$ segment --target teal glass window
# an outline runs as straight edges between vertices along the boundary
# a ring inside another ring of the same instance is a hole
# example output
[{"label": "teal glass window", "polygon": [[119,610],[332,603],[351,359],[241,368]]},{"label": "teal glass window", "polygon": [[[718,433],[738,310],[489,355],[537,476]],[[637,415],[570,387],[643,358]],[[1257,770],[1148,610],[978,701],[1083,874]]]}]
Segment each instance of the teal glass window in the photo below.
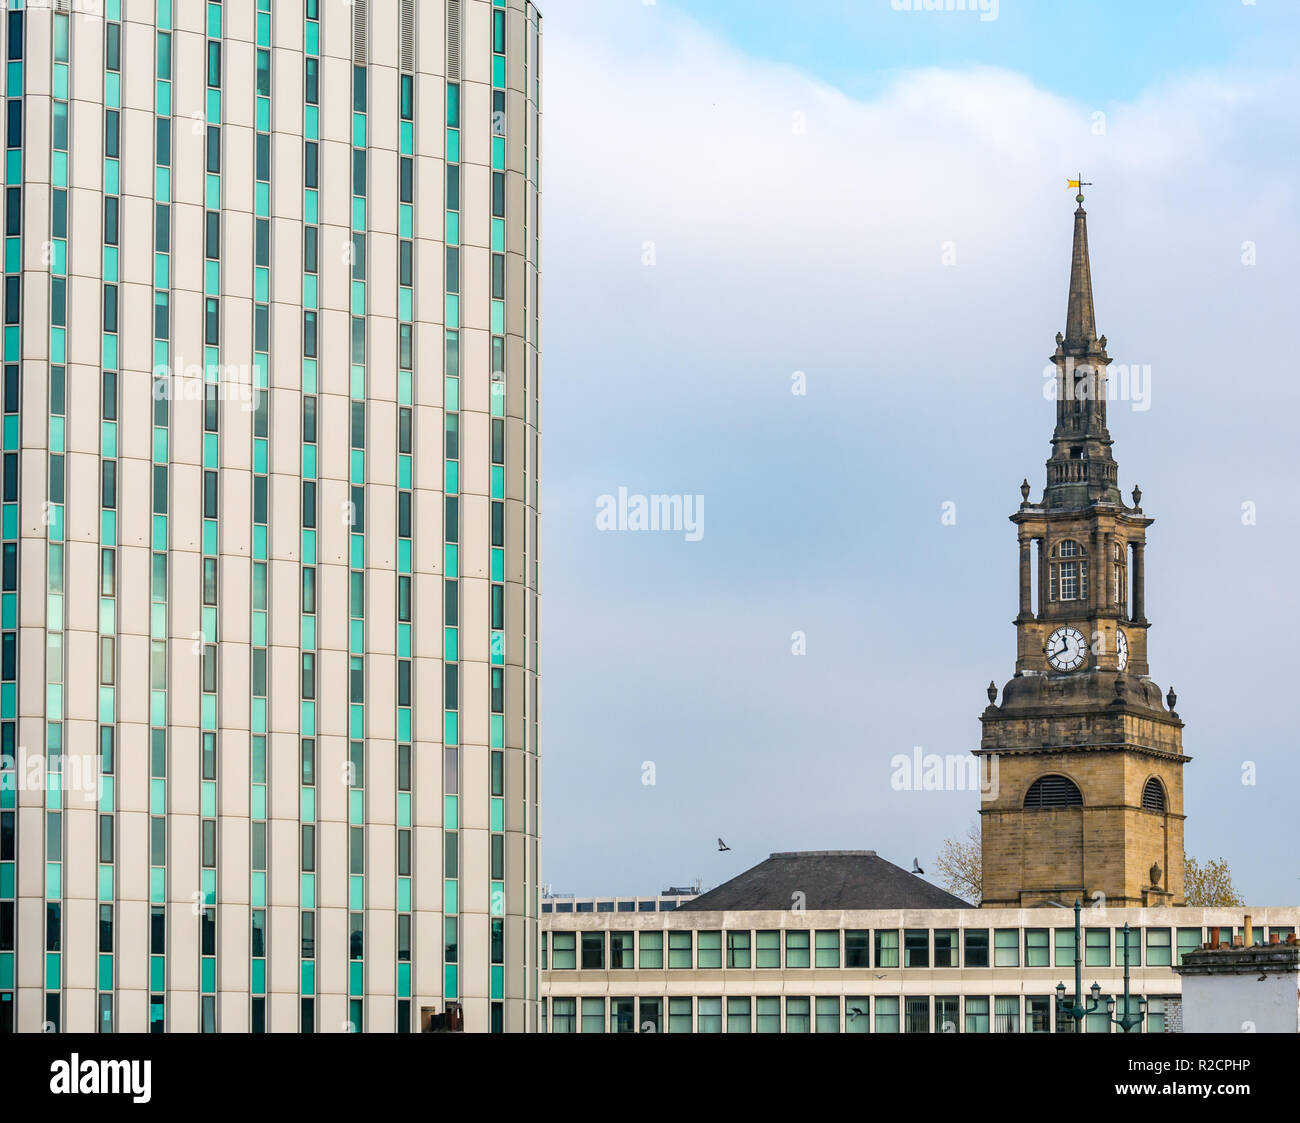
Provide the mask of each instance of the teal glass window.
[{"label": "teal glass window", "polygon": [[838,968],[840,964],[840,933],[838,929],[832,930],[818,930],[815,935],[815,965],[819,968]]},{"label": "teal glass window", "polygon": [[668,967],[674,969],[688,969],[692,967],[692,931],[669,931],[668,958]]},{"label": "teal glass window", "polygon": [[1050,966],[1049,935],[1049,930],[1040,928],[1025,929],[1025,966],[1030,967],[1045,967]]},{"label": "teal glass window", "polygon": [[1085,953],[1084,960],[1086,966],[1110,966],[1110,933],[1108,929],[1098,929],[1090,928],[1085,930]]},{"label": "teal glass window", "polygon": [[875,930],[875,967],[897,968],[899,964],[899,930]]},{"label": "teal glass window", "polygon": [[1015,929],[997,929],[995,933],[995,956],[994,967],[1014,967],[1019,965],[1019,931]]},{"label": "teal glass window", "polygon": [[727,968],[749,968],[751,964],[751,933],[747,931],[727,931]]},{"label": "teal glass window", "polygon": [[805,968],[810,966],[810,933],[806,930],[786,930],[785,964],[787,968]]}]

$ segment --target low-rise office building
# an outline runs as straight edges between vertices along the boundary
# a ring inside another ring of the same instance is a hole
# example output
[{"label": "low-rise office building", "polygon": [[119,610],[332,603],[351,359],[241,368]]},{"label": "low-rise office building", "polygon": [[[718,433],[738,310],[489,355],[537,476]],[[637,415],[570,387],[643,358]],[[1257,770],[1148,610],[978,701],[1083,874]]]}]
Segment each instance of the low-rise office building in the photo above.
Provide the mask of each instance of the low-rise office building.
[{"label": "low-rise office building", "polygon": [[[869,851],[776,854],[738,877],[667,912],[601,911],[542,914],[542,1025],[549,1032],[1073,1032],[1074,1021],[1056,1015],[1057,986],[1073,992],[1076,937],[1073,910],[1053,907],[978,909]],[[1142,1015],[1141,1032],[1172,1030],[1183,983],[1173,966],[1209,939],[1230,943],[1246,934],[1245,913],[1241,909],[1172,907],[1110,909],[1086,906],[1080,927],[1085,990],[1098,983],[1099,1007],[1084,1019],[1084,1032],[1110,1032],[1123,1007],[1126,923],[1131,1011]],[[1251,943],[1286,942],[1300,926],[1300,906],[1252,908]]]}]

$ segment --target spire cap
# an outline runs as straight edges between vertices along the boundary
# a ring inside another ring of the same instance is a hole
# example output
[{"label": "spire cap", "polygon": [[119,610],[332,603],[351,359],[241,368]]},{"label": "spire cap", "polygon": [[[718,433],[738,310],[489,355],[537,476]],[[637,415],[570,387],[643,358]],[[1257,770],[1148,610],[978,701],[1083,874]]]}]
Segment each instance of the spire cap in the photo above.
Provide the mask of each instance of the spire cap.
[{"label": "spire cap", "polygon": [[[1074,213],[1074,230],[1064,343],[1065,348],[1091,348],[1097,339],[1090,271],[1090,263],[1085,210],[1082,205],[1083,197],[1081,192],[1076,198],[1080,204]],[[1071,185],[1080,185],[1080,181],[1071,181]]]}]

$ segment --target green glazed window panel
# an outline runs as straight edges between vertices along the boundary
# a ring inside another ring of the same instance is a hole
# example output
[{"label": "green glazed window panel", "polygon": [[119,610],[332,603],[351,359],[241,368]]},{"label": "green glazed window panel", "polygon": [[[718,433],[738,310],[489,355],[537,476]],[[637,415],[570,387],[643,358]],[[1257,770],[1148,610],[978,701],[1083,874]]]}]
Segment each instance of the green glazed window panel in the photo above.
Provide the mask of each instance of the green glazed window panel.
[{"label": "green glazed window panel", "polygon": [[1086,966],[1110,966],[1110,932],[1106,929],[1085,929],[1085,942],[1084,961]]},{"label": "green glazed window panel", "polygon": [[787,930],[786,935],[786,968],[802,968],[810,966],[810,933],[806,930]]},{"label": "green glazed window panel", "polygon": [[150,867],[150,903],[155,904],[165,904],[166,871],[165,867]]}]

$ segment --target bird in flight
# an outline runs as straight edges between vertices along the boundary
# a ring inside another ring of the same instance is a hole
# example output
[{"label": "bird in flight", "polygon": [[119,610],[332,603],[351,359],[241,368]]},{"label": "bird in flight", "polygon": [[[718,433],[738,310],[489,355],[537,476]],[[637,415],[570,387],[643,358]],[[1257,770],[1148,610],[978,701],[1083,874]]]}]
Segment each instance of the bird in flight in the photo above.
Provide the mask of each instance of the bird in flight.
[{"label": "bird in flight", "polygon": [[920,875],[924,873],[924,871],[919,865],[919,863],[916,857],[914,857],[913,864],[912,873],[916,875]]},{"label": "bird in flight", "polygon": [[720,852],[729,851],[732,849],[720,838],[717,839],[719,853]]}]

